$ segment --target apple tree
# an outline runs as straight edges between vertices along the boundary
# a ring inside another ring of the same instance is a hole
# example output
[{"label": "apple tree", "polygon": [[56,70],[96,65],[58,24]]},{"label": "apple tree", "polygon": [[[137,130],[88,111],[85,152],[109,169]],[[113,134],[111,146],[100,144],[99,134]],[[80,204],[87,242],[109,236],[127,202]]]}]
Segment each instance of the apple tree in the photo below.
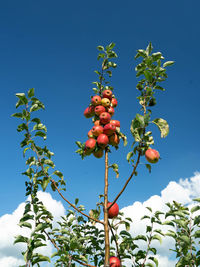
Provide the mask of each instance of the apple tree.
[{"label": "apple tree", "polygon": [[[152,133],[153,125],[157,126],[163,139],[168,135],[169,127],[165,119],[157,117],[152,119],[152,109],[157,104],[156,95],[157,90],[164,91],[161,83],[167,79],[166,68],[175,62],[167,61],[163,63],[164,58],[161,52],[154,52],[151,42],[145,49],[138,49],[135,59],[142,59],[135,68],[138,81],[136,88],[139,94],[137,98],[141,107],[140,111],[136,114],[131,123],[130,130],[133,137],[130,151],[127,155],[127,160],[132,169],[130,174],[114,199],[110,203],[108,187],[109,183],[108,170],[112,169],[119,177],[119,169],[116,163],[109,163],[109,154],[119,148],[120,140],[127,146],[127,138],[121,130],[121,121],[113,119],[115,110],[118,106],[117,93],[110,83],[113,71],[118,66],[115,62],[117,55],[113,49],[116,44],[112,43],[105,47],[98,46],[99,53],[100,69],[95,71],[99,80],[94,83],[93,94],[84,112],[84,117],[91,120],[92,126],[86,135],[88,139],[84,142],[76,141],[79,150],[75,151],[83,158],[93,156],[100,160],[104,158],[105,164],[104,191],[99,197],[99,202],[87,213],[77,197],[73,203],[67,199],[64,193],[65,189],[65,181],[62,172],[56,169],[53,160],[54,153],[44,144],[47,136],[47,128],[35,114],[39,110],[44,109],[44,105],[35,95],[35,91],[32,87],[27,94],[21,93],[16,94],[17,99],[16,108],[21,110],[11,116],[21,119],[22,123],[18,125],[17,132],[24,132],[24,138],[20,144],[23,149],[23,154],[26,159],[27,169],[22,173],[26,178],[25,185],[28,198],[23,215],[18,226],[29,229],[29,236],[18,235],[15,239],[15,243],[25,243],[25,249],[22,253],[24,257],[25,264],[22,266],[40,266],[41,262],[46,261],[57,266],[69,266],[74,267],[78,265],[94,267],[100,266],[111,267],[126,266],[128,260],[131,266],[158,266],[157,251],[152,241],[162,242],[166,235],[174,239],[175,243],[174,251],[177,258],[177,266],[200,266],[200,256],[199,242],[200,234],[200,216],[198,212],[200,199],[196,199],[197,204],[190,209],[179,203],[167,203],[169,210],[165,214],[160,211],[152,212],[151,207],[147,207],[147,214],[140,220],[146,220],[146,233],[134,236],[129,233],[132,222],[131,218],[126,218],[119,210],[117,200],[121,197],[132,178],[138,175],[137,168],[142,157],[146,157],[145,167],[151,172],[152,164],[159,162],[160,155],[158,151],[154,149],[154,139]],[[38,197],[38,190],[46,191],[47,187],[56,192],[69,206],[67,213],[57,222],[58,228],[53,228],[53,217]],[[56,249],[51,257],[41,254],[39,248],[47,245],[48,239]],[[162,232],[163,225],[168,226],[168,232]],[[140,247],[141,241],[145,244]]]}]

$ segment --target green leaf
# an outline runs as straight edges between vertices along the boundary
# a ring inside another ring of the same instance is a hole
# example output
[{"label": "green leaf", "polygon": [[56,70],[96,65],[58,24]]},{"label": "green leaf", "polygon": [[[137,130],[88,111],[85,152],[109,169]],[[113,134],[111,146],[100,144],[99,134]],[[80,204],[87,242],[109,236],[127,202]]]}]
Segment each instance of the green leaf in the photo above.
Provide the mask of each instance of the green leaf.
[{"label": "green leaf", "polygon": [[102,46],[97,46],[97,48],[99,51],[103,51],[104,49],[104,47]]},{"label": "green leaf", "polygon": [[169,131],[169,126],[166,120],[165,120],[161,118],[156,118],[158,119],[154,119],[152,122],[157,125],[161,133],[161,138],[164,138],[168,135]]},{"label": "green leaf", "polygon": [[164,63],[163,65],[164,69],[166,67],[174,64],[174,61],[168,61]]},{"label": "green leaf", "polygon": [[39,262],[44,261],[49,261],[47,262],[51,263],[50,258],[46,256],[44,256],[40,254],[36,253],[37,254],[33,254],[34,259],[35,258],[32,262],[32,266],[33,265]]},{"label": "green leaf", "polygon": [[151,73],[147,70],[145,70],[144,73],[145,77],[147,80],[147,81],[151,83],[153,81],[153,77]]},{"label": "green leaf", "polygon": [[151,173],[151,165],[149,164],[145,164],[146,168],[150,171],[148,172]]},{"label": "green leaf", "polygon": [[18,224],[20,227],[26,227],[32,229],[32,225],[30,223],[26,222],[22,222]]},{"label": "green leaf", "polygon": [[109,167],[110,169],[111,167],[116,174],[116,178],[120,177],[119,176],[119,169],[118,164],[115,163],[111,165]]},{"label": "green leaf", "polygon": [[28,94],[29,99],[30,98],[34,96],[34,88],[30,88],[32,89],[29,89]]},{"label": "green leaf", "polygon": [[160,243],[161,245],[162,241],[162,238],[158,235],[156,234],[152,236],[153,241],[154,240],[158,240]]},{"label": "green leaf", "polygon": [[62,172],[61,172],[57,170],[52,173],[56,175],[63,180],[64,176],[63,176]]},{"label": "green leaf", "polygon": [[184,235],[183,236],[179,236],[180,240],[181,240],[188,245],[190,244],[190,238],[188,236]]},{"label": "green leaf", "polygon": [[191,209],[191,213],[193,213],[199,210],[200,210],[200,206],[195,206]]},{"label": "green leaf", "polygon": [[142,240],[147,241],[147,240],[146,236],[142,235],[138,235],[133,239],[136,240]]},{"label": "green leaf", "polygon": [[130,159],[133,155],[133,151],[130,151],[127,155],[127,157],[126,158],[129,163],[130,163]]},{"label": "green leaf", "polygon": [[146,49],[147,55],[150,55],[151,51],[152,53],[153,47],[151,42],[150,42]]},{"label": "green leaf", "polygon": [[156,265],[156,267],[158,267],[159,262],[158,261],[156,258],[151,256],[151,257],[148,258],[153,261]]},{"label": "green leaf", "polygon": [[19,243],[28,243],[28,238],[20,235],[16,236],[15,239],[14,244]]},{"label": "green leaf", "polygon": [[12,117],[21,118],[23,117],[23,114],[21,113],[15,113],[11,115]]},{"label": "green leaf", "polygon": [[35,136],[39,136],[44,138],[45,140],[46,138],[46,133],[42,132],[43,131],[39,131],[35,133]]}]

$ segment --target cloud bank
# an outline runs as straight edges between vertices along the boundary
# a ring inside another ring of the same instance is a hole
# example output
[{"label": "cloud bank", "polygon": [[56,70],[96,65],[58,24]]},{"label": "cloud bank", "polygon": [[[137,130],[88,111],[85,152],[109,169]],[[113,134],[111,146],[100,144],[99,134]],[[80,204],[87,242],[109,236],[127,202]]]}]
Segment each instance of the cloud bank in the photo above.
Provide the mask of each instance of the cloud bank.
[{"label": "cloud bank", "polygon": [[[178,182],[172,181],[161,191],[160,195],[155,195],[151,197],[144,202],[135,202],[131,205],[122,209],[126,217],[131,217],[133,221],[133,225],[131,225],[131,232],[134,236],[145,232],[146,226],[145,220],[141,221],[140,218],[145,214],[147,214],[147,209],[144,207],[150,206],[154,211],[158,210],[166,212],[167,208],[165,203],[174,200],[183,204],[192,205],[192,199],[200,196],[200,173],[196,172],[193,177],[179,180]],[[22,234],[25,235],[26,231],[18,226],[19,221],[23,214],[25,203],[21,203],[12,214],[6,214],[0,217],[0,266],[9,267],[16,267],[25,264],[21,255],[21,251],[23,251],[23,244],[20,243],[13,246],[14,236]],[[173,248],[173,240],[170,238],[165,238],[161,247],[155,240],[155,245],[158,251],[159,267],[175,267],[175,261],[165,255],[170,255],[169,248]],[[53,214],[55,221],[59,220],[59,217],[65,215],[65,210],[61,202],[53,199],[49,193],[39,192],[38,196],[43,202],[49,211]],[[50,243],[48,246],[41,248],[44,254],[50,256],[53,248]]]}]

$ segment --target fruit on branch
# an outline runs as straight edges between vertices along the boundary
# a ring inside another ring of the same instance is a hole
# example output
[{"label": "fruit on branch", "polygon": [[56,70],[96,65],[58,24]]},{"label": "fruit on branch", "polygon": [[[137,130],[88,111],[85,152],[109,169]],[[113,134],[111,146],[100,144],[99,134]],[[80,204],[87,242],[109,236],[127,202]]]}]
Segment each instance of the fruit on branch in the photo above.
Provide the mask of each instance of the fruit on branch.
[{"label": "fruit on branch", "polygon": [[112,116],[113,116],[115,111],[113,107],[112,108],[111,106],[107,108],[107,112]]},{"label": "fruit on branch", "polygon": [[111,256],[109,260],[110,267],[120,267],[121,265],[119,258],[115,257],[116,256]]},{"label": "fruit on branch", "polygon": [[111,120],[110,123],[111,124],[117,127],[120,127],[120,121],[116,120]]},{"label": "fruit on branch", "polygon": [[117,134],[115,133],[110,136],[109,137],[109,144],[113,146],[117,146],[119,144],[120,140]]},{"label": "fruit on branch", "polygon": [[100,134],[97,139],[97,142],[100,147],[105,148],[109,141],[109,140],[108,136],[104,134]]},{"label": "fruit on branch", "polygon": [[96,140],[94,138],[90,138],[86,141],[85,146],[86,150],[93,151],[95,148],[96,144]]},{"label": "fruit on branch", "polygon": [[104,153],[103,149],[99,149],[99,150],[93,152],[93,154],[96,158],[100,158],[103,157],[103,153]]},{"label": "fruit on branch", "polygon": [[103,127],[99,125],[100,126],[93,126],[92,130],[91,130],[93,135],[96,136],[98,136],[103,133],[104,129]]},{"label": "fruit on branch", "polygon": [[110,105],[110,100],[108,98],[104,98],[101,100],[101,104],[105,107],[109,107]]},{"label": "fruit on branch", "polygon": [[[119,207],[117,203],[115,202],[111,208],[109,209],[108,210],[108,218],[111,219],[118,216],[119,211]],[[112,203],[113,202],[108,202],[108,209],[109,207]]]},{"label": "fruit on branch", "polygon": [[103,129],[103,133],[109,136],[110,135],[111,135],[116,131],[116,127],[113,125],[109,123],[105,125]]},{"label": "fruit on branch", "polygon": [[88,107],[87,107],[84,112],[84,116],[87,118],[91,118],[94,114],[94,107],[92,106]]},{"label": "fruit on branch", "polygon": [[99,119],[100,117],[100,122],[101,124],[105,124],[109,123],[111,119],[111,115],[107,112],[103,112],[101,113]]},{"label": "fruit on branch", "polygon": [[101,113],[105,112],[105,110],[106,110],[104,106],[100,105],[99,105],[95,107],[95,114],[99,116]]},{"label": "fruit on branch", "polygon": [[118,103],[116,98],[112,98],[111,103],[113,107],[116,107]]},{"label": "fruit on branch", "polygon": [[160,155],[158,151],[154,149],[149,148],[149,149],[146,150],[145,155],[147,161],[151,163],[157,163],[160,157]]},{"label": "fruit on branch", "polygon": [[101,97],[98,95],[94,96],[93,96],[91,100],[91,103],[95,106],[102,104],[101,103]]},{"label": "fruit on branch", "polygon": [[94,123],[95,126],[99,126],[100,124],[100,120],[96,120]]},{"label": "fruit on branch", "polygon": [[110,90],[104,90],[102,94],[103,98],[108,98],[110,101],[112,98],[112,91]]},{"label": "fruit on branch", "polygon": [[88,138],[93,138],[94,136],[92,132],[92,131],[91,129],[88,133]]}]

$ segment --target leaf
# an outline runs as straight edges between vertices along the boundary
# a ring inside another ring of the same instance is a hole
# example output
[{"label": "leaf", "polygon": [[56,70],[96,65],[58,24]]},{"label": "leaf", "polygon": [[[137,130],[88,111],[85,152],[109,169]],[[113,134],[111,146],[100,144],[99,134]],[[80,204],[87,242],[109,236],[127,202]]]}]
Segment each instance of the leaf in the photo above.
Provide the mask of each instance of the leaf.
[{"label": "leaf", "polygon": [[157,125],[161,133],[161,138],[164,138],[168,135],[169,131],[169,126],[166,120],[165,120],[161,118],[156,118],[158,119],[154,119],[152,122],[156,125]]},{"label": "leaf", "polygon": [[19,243],[28,243],[28,238],[20,235],[16,236],[15,239],[14,244]]},{"label": "leaf", "polygon": [[134,240],[142,240],[147,241],[147,240],[146,236],[142,235],[139,235],[135,237]]},{"label": "leaf", "polygon": [[147,47],[146,49],[147,55],[150,55],[151,51],[152,53],[153,47],[151,42],[150,42]]},{"label": "leaf", "polygon": [[164,69],[166,67],[174,64],[174,61],[168,61],[164,63],[163,65]]},{"label": "leaf", "polygon": [[191,209],[191,213],[193,213],[199,210],[200,210],[200,206],[195,206]]},{"label": "leaf", "polygon": [[21,113],[15,113],[11,115],[12,117],[21,118],[23,117],[23,114]]},{"label": "leaf", "polygon": [[130,159],[133,155],[133,151],[130,151],[127,155],[127,157],[126,158],[129,163],[130,163]]},{"label": "leaf", "polygon": [[147,70],[144,71],[145,78],[146,78],[148,82],[152,82],[153,81],[153,77],[151,73]]},{"label": "leaf", "polygon": [[29,99],[30,98],[34,96],[34,88],[30,88],[32,89],[29,89],[28,94]]},{"label": "leaf", "polygon": [[152,236],[153,241],[154,240],[158,240],[160,243],[161,245],[162,241],[162,238],[158,235],[156,234]]},{"label": "leaf", "polygon": [[26,227],[32,229],[32,225],[30,223],[26,222],[22,222],[18,224],[20,227]]},{"label": "leaf", "polygon": [[44,256],[40,254],[36,253],[37,254],[33,254],[33,257],[37,257],[32,261],[32,265],[33,265],[39,262],[44,261],[49,261],[47,262],[51,263],[50,258],[46,256]]},{"label": "leaf", "polygon": [[150,171],[148,172],[151,173],[151,165],[149,164],[145,164],[146,168]]},{"label": "leaf", "polygon": [[64,176],[63,176],[62,172],[61,172],[57,170],[52,173],[56,175],[59,177],[63,180]]},{"label": "leaf", "polygon": [[111,165],[109,167],[110,169],[111,167],[116,174],[116,178],[120,177],[119,176],[119,169],[118,164],[115,163]]},{"label": "leaf", "polygon": [[102,46],[97,46],[97,48],[99,51],[103,51],[104,49],[104,47]]}]

